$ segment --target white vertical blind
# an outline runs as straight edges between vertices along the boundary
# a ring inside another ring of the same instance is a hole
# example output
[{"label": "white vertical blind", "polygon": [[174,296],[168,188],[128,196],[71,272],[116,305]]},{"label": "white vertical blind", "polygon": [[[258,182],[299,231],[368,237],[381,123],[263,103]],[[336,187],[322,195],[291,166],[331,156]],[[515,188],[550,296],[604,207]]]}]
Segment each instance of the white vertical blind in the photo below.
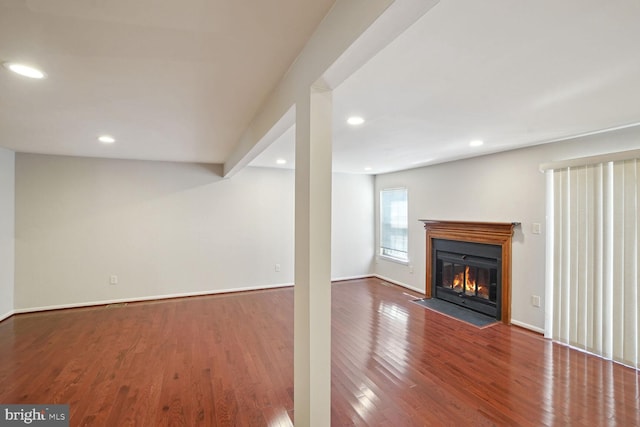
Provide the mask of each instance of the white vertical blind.
[{"label": "white vertical blind", "polygon": [[545,334],[558,341],[634,367],[639,367],[640,295],[638,276],[640,229],[638,211],[640,196],[640,160],[634,159],[609,161],[581,166],[573,165],[552,170],[548,190],[554,194],[547,197],[550,237],[554,243],[547,246],[547,288],[550,292],[546,302],[553,312],[546,318]]}]

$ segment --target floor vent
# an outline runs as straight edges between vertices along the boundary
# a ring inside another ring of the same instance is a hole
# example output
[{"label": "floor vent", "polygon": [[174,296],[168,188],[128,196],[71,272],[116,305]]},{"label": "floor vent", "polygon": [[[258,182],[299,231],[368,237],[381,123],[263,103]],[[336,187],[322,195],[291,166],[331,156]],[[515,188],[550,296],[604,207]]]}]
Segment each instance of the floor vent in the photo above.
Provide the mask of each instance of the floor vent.
[{"label": "floor vent", "polygon": [[105,308],[118,308],[127,306],[127,305],[126,301],[125,303],[115,303],[106,305]]}]

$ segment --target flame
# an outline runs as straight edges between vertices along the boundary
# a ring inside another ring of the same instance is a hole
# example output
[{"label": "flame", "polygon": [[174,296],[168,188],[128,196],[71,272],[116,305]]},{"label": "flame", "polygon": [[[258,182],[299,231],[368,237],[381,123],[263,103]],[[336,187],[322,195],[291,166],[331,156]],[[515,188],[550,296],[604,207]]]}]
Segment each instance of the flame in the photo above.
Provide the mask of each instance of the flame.
[{"label": "flame", "polygon": [[475,294],[476,282],[475,274],[473,278],[468,265],[465,268],[465,275],[466,279],[465,288],[465,292],[468,294],[473,295]]},{"label": "flame", "polygon": [[451,287],[455,290],[463,291],[469,295],[476,295],[476,287],[477,289],[477,296],[487,299],[489,298],[489,290],[485,283],[478,282],[475,276],[475,270],[471,270],[469,266],[465,266],[465,270],[461,271],[454,275]]},{"label": "flame", "polygon": [[485,299],[489,299],[489,290],[487,286],[479,285],[477,295]]},{"label": "flame", "polygon": [[460,290],[463,288],[464,276],[464,272],[460,271],[462,272],[460,272],[454,276],[452,283],[452,288],[455,290]]}]

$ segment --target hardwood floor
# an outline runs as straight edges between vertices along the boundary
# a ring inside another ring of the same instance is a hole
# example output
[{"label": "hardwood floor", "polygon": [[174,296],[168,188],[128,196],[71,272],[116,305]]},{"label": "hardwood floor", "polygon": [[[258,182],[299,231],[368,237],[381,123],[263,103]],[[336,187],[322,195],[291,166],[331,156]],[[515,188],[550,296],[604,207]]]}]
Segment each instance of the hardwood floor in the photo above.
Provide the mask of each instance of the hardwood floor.
[{"label": "hardwood floor", "polygon": [[[70,403],[71,426],[290,426],[293,409],[293,289],[283,289],[130,304],[124,307],[79,309],[15,316],[0,323],[0,403]],[[499,324],[482,330],[440,315],[409,301],[419,295],[374,279],[369,279],[333,284],[332,359],[332,426],[515,425],[640,426],[640,383],[637,371],[552,343],[529,331]]]}]

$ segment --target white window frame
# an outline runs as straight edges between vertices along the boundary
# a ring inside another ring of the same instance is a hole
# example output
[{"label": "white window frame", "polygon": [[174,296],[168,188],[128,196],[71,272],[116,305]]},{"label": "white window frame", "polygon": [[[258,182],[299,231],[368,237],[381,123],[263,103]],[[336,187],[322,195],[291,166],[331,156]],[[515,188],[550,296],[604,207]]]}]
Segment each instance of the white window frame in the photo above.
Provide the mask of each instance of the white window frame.
[{"label": "white window frame", "polygon": [[[380,257],[386,259],[405,264],[409,263],[409,252],[408,213],[408,189],[403,186],[398,188],[388,188],[380,190],[379,195],[379,239],[378,252]],[[386,220],[384,197],[385,193],[396,192],[403,191],[405,196],[404,200],[405,204],[404,209],[400,205],[400,215],[405,214],[399,217],[397,209],[395,213],[390,214],[396,218],[389,218],[389,223],[394,222],[400,227],[392,227],[396,229],[404,229],[404,236],[398,236],[404,239],[404,248],[399,247],[400,245],[385,247],[385,242],[388,241],[385,230],[385,218]]]}]

